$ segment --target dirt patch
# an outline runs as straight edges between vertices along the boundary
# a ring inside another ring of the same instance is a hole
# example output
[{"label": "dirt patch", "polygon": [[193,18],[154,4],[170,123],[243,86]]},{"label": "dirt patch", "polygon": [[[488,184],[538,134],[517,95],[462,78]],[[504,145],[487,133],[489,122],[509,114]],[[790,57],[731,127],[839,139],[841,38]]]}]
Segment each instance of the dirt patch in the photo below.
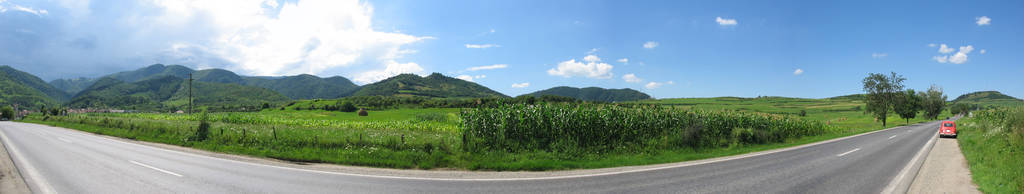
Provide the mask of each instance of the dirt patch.
[{"label": "dirt patch", "polygon": [[4,143],[0,142],[0,193],[31,193],[30,190],[14,164],[12,159],[6,149]]},{"label": "dirt patch", "polygon": [[961,151],[957,140],[950,138],[939,138],[935,145],[928,155],[916,178],[909,189],[908,193],[981,193],[978,189],[977,185],[973,183],[965,158]]}]

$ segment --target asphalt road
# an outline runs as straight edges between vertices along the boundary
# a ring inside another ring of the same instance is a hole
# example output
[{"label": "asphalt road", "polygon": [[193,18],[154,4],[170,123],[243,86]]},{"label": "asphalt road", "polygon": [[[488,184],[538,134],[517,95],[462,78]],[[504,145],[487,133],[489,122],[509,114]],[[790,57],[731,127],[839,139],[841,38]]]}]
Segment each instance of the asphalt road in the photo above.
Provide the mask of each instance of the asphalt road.
[{"label": "asphalt road", "polygon": [[685,166],[593,175],[519,179],[454,179],[408,178],[357,175],[297,169],[223,159],[148,146],[70,130],[26,123],[0,122],[0,138],[7,147],[13,159],[34,192],[41,193],[524,193],[805,193],[880,193],[936,133],[938,121],[890,129],[846,139],[801,148],[731,160]]}]

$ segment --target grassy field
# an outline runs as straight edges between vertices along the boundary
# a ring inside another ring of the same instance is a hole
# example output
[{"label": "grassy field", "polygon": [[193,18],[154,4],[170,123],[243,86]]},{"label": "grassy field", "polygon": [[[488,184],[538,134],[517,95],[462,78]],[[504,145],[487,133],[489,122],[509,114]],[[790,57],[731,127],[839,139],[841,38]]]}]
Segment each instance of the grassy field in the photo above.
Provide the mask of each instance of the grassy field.
[{"label": "grassy field", "polygon": [[966,117],[958,121],[959,140],[962,151],[967,159],[974,182],[978,184],[980,190],[986,193],[1024,193],[1024,152],[1024,107],[1017,107],[973,112],[974,117]]},{"label": "grassy field", "polygon": [[[318,110],[267,109],[261,112],[244,113],[176,114],[143,113],[129,114],[81,114],[69,116],[51,116],[33,115],[22,121],[77,129],[95,133],[197,148],[206,150],[306,162],[317,162],[393,168],[496,170],[543,170],[597,168],[675,162],[739,154],[809,143],[881,129],[882,125],[858,109],[860,101],[781,98],[698,98],[694,99],[668,99],[620,105],[600,104],[496,107],[475,109],[440,108],[430,109],[395,109],[371,110],[368,117],[359,117],[354,113]],[[317,106],[315,101],[296,102],[292,107]],[[906,122],[893,116],[889,128]],[[203,120],[210,123],[208,130],[197,130]],[[548,112],[547,116],[531,116],[531,112]],[[909,123],[926,121],[918,117]]]}]

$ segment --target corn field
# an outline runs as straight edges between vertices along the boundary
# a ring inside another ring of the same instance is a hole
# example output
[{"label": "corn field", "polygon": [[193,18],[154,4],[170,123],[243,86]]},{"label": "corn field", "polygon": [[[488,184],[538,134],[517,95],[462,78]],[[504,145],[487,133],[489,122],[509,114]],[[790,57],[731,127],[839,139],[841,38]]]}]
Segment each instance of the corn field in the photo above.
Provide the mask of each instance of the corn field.
[{"label": "corn field", "polygon": [[[349,121],[317,119],[281,118],[267,115],[240,113],[210,113],[208,116],[209,121],[237,124],[264,125],[284,125],[302,127],[326,127],[344,129],[357,129],[406,130],[433,131],[442,132],[456,132],[457,126],[449,123],[437,121],[399,120],[377,121]],[[138,113],[133,114],[97,114],[98,116],[133,118],[176,121],[201,121],[199,114],[192,115],[180,114]]]},{"label": "corn field", "polygon": [[729,111],[679,110],[657,106],[646,106],[626,107],[615,105],[585,104],[553,104],[531,105],[515,104],[489,108],[467,109],[460,113],[463,144],[463,148],[469,152],[492,151],[524,152],[533,151],[541,151],[571,153],[599,153],[620,150],[692,148],[708,148],[723,147],[735,144],[758,144],[782,142],[789,138],[818,135],[828,132],[833,128],[820,122],[770,114]]}]

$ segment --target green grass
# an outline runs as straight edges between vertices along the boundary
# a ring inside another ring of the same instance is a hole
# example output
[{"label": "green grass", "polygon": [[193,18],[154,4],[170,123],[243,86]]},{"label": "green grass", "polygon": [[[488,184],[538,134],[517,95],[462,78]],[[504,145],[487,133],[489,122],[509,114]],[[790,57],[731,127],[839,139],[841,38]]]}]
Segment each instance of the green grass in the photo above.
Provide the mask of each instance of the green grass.
[{"label": "green grass", "polygon": [[960,119],[957,126],[959,133],[958,140],[969,166],[974,182],[978,184],[980,190],[986,193],[1024,193],[1024,108],[1016,107],[974,112],[975,117]]},{"label": "green grass", "polygon": [[[862,112],[852,110],[859,102],[805,99],[748,100],[724,98],[723,99],[672,99],[661,101],[644,101],[670,104],[680,111],[699,109],[715,112],[727,110],[744,114],[757,112],[785,115],[792,118],[831,124],[833,129],[819,135],[795,136],[761,144],[729,143],[711,147],[684,147],[634,146],[629,149],[615,149],[567,154],[556,150],[526,149],[510,152],[506,150],[486,150],[468,151],[463,147],[460,109],[402,109],[370,110],[370,117],[360,117],[350,113],[315,110],[281,110],[277,109],[248,113],[211,113],[210,133],[205,141],[194,141],[200,117],[181,114],[83,114],[64,117],[33,115],[22,121],[71,128],[94,133],[220,152],[264,157],[303,162],[316,162],[378,167],[431,169],[440,168],[511,171],[528,170],[583,169],[675,162],[741,154],[809,143],[881,129],[881,125]],[[904,124],[893,116],[889,127]],[[793,115],[800,110],[808,111],[806,118]],[[625,142],[627,148],[631,144],[644,145],[645,141]],[[677,105],[682,103],[690,103],[699,105]],[[925,121],[919,118],[909,123]]]}]

